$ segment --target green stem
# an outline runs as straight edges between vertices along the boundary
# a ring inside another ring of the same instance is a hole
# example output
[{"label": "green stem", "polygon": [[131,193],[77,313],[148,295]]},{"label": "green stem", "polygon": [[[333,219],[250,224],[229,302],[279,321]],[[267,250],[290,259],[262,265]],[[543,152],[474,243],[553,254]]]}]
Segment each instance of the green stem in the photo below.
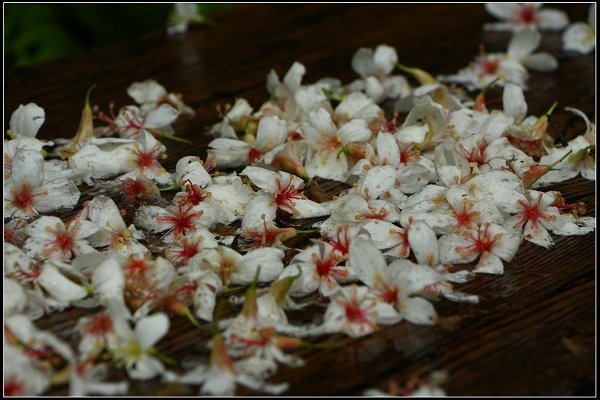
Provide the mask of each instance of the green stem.
[{"label": "green stem", "polygon": [[162,188],[159,188],[159,191],[171,191],[180,189],[182,187],[176,182],[170,186]]},{"label": "green stem", "polygon": [[308,234],[319,233],[320,231],[319,229],[315,228],[316,229],[302,230],[296,229],[296,232],[302,234]]},{"label": "green stem", "polygon": [[340,342],[329,343],[323,344],[318,344],[312,343],[301,339],[300,343],[300,347],[316,349],[333,349],[342,347],[344,343]]},{"label": "green stem", "polygon": [[162,353],[157,349],[153,347],[148,350],[149,354],[155,357],[166,364],[174,366],[177,365],[177,361],[174,359]]},{"label": "green stem", "polygon": [[547,165],[548,169],[549,170],[553,168],[555,166],[561,162],[568,156],[572,153],[573,153],[573,150],[569,150],[569,152],[568,152],[557,160],[551,164]]},{"label": "green stem", "polygon": [[201,325],[200,323],[195,317],[189,308],[186,307],[185,311],[184,312],[184,316],[197,328],[201,330],[207,330],[211,331],[206,327]]},{"label": "green stem", "polygon": [[558,104],[558,103],[559,102],[555,101],[548,111],[547,110],[546,115],[551,115],[554,110]]},{"label": "green stem", "polygon": [[178,137],[162,131],[161,130],[159,136],[168,139],[190,145],[192,144],[192,141]]}]

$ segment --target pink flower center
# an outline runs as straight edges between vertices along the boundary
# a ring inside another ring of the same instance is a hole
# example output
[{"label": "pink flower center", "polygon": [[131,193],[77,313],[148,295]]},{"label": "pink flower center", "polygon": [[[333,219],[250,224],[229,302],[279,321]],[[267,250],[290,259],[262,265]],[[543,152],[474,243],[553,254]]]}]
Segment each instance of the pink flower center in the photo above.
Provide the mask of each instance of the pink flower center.
[{"label": "pink flower center", "polygon": [[122,183],[122,189],[124,193],[128,200],[132,201],[137,199],[141,195],[146,192],[147,188],[145,184],[138,180],[134,180],[130,178],[126,178]]},{"label": "pink flower center", "polygon": [[203,210],[197,211],[193,211],[191,206],[185,210],[181,207],[178,208],[177,212],[173,215],[161,217],[157,217],[159,221],[166,222],[172,225],[173,232],[176,236],[181,235],[192,230],[196,228],[195,221],[198,218],[203,214]]},{"label": "pink flower center", "polygon": [[12,204],[17,208],[23,211],[30,213],[33,211],[33,206],[35,197],[44,195],[48,194],[46,192],[42,192],[36,193],[31,189],[28,182],[24,182],[20,189],[14,188],[11,189],[13,196]]},{"label": "pink flower center", "polygon": [[196,241],[195,243],[191,242],[186,239],[184,239],[182,248],[174,251],[173,262],[177,264],[185,264],[194,256],[198,253],[198,244]]},{"label": "pink flower center", "polygon": [[261,152],[257,149],[253,147],[251,147],[249,151],[248,158],[248,160],[250,164],[254,164],[259,158],[261,156]]},{"label": "pink flower center", "polygon": [[471,248],[479,253],[484,254],[490,253],[495,243],[495,239],[490,237],[489,228],[489,224],[486,224],[483,228],[483,232],[480,227],[477,233],[477,237],[471,237],[474,243],[470,248]]},{"label": "pink flower center", "polygon": [[85,325],[84,332],[97,336],[101,336],[112,331],[113,327],[113,322],[109,315],[105,313],[101,313],[93,317],[92,318],[89,324]]},{"label": "pink flower center", "polygon": [[398,289],[395,287],[386,285],[385,289],[382,294],[381,297],[382,301],[387,302],[385,303],[393,304],[397,301],[398,295]]},{"label": "pink flower center", "polygon": [[333,267],[337,264],[337,260],[330,256],[324,259],[319,258],[316,254],[313,254],[313,260],[315,264],[316,271],[319,277],[324,277],[329,276]]},{"label": "pink flower center", "polygon": [[135,258],[131,258],[129,262],[126,265],[124,269],[125,275],[127,278],[136,279],[141,279],[145,278],[145,274],[148,268],[146,261],[144,258],[139,259]]},{"label": "pink flower center", "polygon": [[359,324],[369,323],[368,317],[366,311],[361,308],[359,304],[358,304],[353,300],[346,303],[344,309],[346,318],[349,322],[354,323],[361,323]]},{"label": "pink flower center", "polygon": [[160,150],[160,147],[157,143],[153,148],[148,151],[146,151],[138,147],[133,150],[134,152],[135,159],[134,161],[136,166],[141,170],[147,169],[155,171],[159,170],[161,168],[159,163],[157,161],[158,154]]},{"label": "pink flower center", "polygon": [[55,239],[53,243],[61,252],[69,252],[73,250],[74,246],[74,241],[69,232],[61,231],[54,231]]},{"label": "pink flower center", "polygon": [[521,200],[516,201],[521,206],[522,210],[519,217],[519,223],[523,224],[529,221],[532,228],[536,229],[540,220],[543,219],[547,219],[551,216],[545,214],[541,209],[540,202],[541,204],[542,195],[540,194],[537,200],[533,204],[529,204],[525,201]]},{"label": "pink flower center", "polygon": [[186,192],[183,196],[179,196],[178,203],[182,205],[184,204],[197,205],[206,199],[208,195],[204,193],[198,185],[194,185],[188,180],[185,184],[185,188]]},{"label": "pink flower center", "polygon": [[499,61],[497,60],[490,60],[489,58],[485,58],[483,62],[483,70],[484,74],[489,75],[497,74],[495,73],[497,72],[499,65]]},{"label": "pink flower center", "polygon": [[475,163],[479,166],[485,164],[485,161],[483,155],[487,147],[487,143],[485,141],[481,141],[475,148],[470,151],[461,144],[458,150],[461,155],[467,162],[471,163]]},{"label": "pink flower center", "polygon": [[299,132],[295,131],[292,131],[288,133],[288,138],[292,141],[299,141],[303,139],[303,137]]},{"label": "pink flower center", "polygon": [[330,240],[330,244],[332,245],[334,250],[340,253],[345,256],[349,253],[350,238],[348,236],[348,227],[344,226],[343,228],[338,230],[336,238]]},{"label": "pink flower center", "polygon": [[294,206],[293,199],[302,199],[305,197],[298,191],[303,187],[303,182],[297,189],[293,184],[290,178],[286,184],[282,184],[282,183],[280,178],[276,178],[276,185],[277,187],[275,195],[275,201],[279,208],[280,208],[291,213],[294,211]]},{"label": "pink flower center", "polygon": [[452,211],[453,215],[457,222],[459,228],[460,227],[467,227],[471,225],[472,221],[472,215],[466,208],[465,206],[461,211],[454,210]]},{"label": "pink flower center", "polygon": [[4,396],[21,396],[25,394],[24,386],[15,376],[11,376],[5,380],[4,385]]},{"label": "pink flower center", "polygon": [[527,25],[532,23],[535,21],[536,17],[535,9],[531,6],[523,6],[519,11],[519,20],[523,23]]}]

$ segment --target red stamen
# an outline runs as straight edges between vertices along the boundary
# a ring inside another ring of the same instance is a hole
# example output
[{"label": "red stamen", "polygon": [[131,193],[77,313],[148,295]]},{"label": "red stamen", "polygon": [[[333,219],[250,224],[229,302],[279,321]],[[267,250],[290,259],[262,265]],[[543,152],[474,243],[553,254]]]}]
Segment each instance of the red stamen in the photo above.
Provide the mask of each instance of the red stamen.
[{"label": "red stamen", "polygon": [[113,328],[113,323],[111,318],[108,314],[104,313],[100,313],[92,317],[91,321],[83,328],[83,331],[88,334],[91,334],[97,336],[102,336],[107,333],[112,332]]},{"label": "red stamen", "polygon": [[360,323],[362,324],[366,323],[368,324],[369,322],[366,311],[360,308],[360,307],[353,299],[345,304],[345,313],[346,319],[352,323]]},{"label": "red stamen", "polygon": [[523,6],[519,11],[519,20],[523,23],[527,25],[532,23],[536,20],[536,16],[535,9],[531,6]]},{"label": "red stamen", "polygon": [[182,235],[196,228],[195,221],[198,218],[204,213],[202,210],[198,211],[192,211],[192,206],[190,206],[185,210],[180,206],[175,214],[170,216],[158,217],[158,221],[170,223],[172,225],[172,229],[173,233],[177,236]]},{"label": "red stamen", "polygon": [[25,395],[24,385],[13,376],[10,376],[5,380],[4,385],[4,396],[21,396]]},{"label": "red stamen", "polygon": [[305,197],[299,192],[305,184],[301,183],[297,189],[293,184],[291,179],[283,186],[279,177],[276,180],[277,189],[275,196],[275,200],[278,206],[282,209],[291,213],[294,211],[294,206],[293,199],[302,199]]},{"label": "red stamen", "polygon": [[249,151],[248,158],[248,160],[250,164],[254,164],[260,157],[261,156],[261,152],[257,149],[253,147],[251,147]]}]

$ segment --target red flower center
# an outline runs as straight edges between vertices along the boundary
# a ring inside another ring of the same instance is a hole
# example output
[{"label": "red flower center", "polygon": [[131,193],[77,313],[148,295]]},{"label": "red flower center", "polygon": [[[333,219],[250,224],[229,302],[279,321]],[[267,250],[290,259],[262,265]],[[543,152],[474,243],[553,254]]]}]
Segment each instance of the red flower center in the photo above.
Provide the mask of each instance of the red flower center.
[{"label": "red flower center", "polygon": [[85,325],[84,332],[89,333],[96,336],[101,336],[112,331],[113,327],[113,322],[109,315],[105,313],[101,313],[93,317],[92,318],[89,324]]},{"label": "red flower center", "polygon": [[345,304],[345,315],[347,320],[353,323],[369,323],[366,311],[360,308],[360,306],[353,301],[350,301]]},{"label": "red flower center", "polygon": [[519,11],[519,19],[522,23],[526,24],[530,24],[534,22],[536,18],[536,14],[534,8],[530,6],[523,6]]},{"label": "red flower center", "polygon": [[180,206],[175,214],[173,215],[161,217],[158,218],[159,221],[166,222],[172,225],[172,231],[176,236],[181,235],[192,230],[196,228],[195,221],[198,218],[203,214],[203,210],[197,211],[193,211],[191,206],[185,210]]},{"label": "red flower center", "polygon": [[497,71],[499,66],[499,61],[497,60],[491,60],[487,58],[483,60],[483,70],[485,74],[490,75],[496,74]]},{"label": "red flower center", "polygon": [[282,183],[280,178],[276,178],[276,182],[277,188],[275,195],[275,200],[277,205],[282,209],[291,213],[294,211],[294,206],[293,199],[303,199],[304,197],[299,191],[303,186],[303,182],[297,189],[290,178],[286,184],[282,184]]},{"label": "red flower center", "polygon": [[261,155],[261,152],[257,149],[253,147],[251,147],[249,151],[248,158],[250,164],[254,164],[258,159]]},{"label": "red flower center", "polygon": [[10,376],[4,383],[4,396],[21,396],[25,394],[24,385],[13,376]]},{"label": "red flower center", "polygon": [[34,193],[31,189],[28,182],[24,182],[20,189],[15,188],[11,189],[13,196],[12,204],[17,208],[23,211],[29,212],[33,210],[34,198],[41,195],[46,195],[46,192]]}]

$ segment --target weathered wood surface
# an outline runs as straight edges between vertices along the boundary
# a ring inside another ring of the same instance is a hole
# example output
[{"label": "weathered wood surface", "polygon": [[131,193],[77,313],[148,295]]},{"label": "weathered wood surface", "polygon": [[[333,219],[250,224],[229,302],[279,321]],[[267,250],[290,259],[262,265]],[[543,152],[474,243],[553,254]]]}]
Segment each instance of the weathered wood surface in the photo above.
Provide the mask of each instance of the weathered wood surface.
[{"label": "weathered wood surface", "polygon": [[[35,102],[46,109],[46,121],[40,132],[40,137],[71,137],[76,130],[86,88],[97,83],[92,102],[107,111],[110,101],[118,107],[132,103],[124,91],[131,82],[154,78],[170,90],[182,93],[186,102],[198,113],[193,119],[181,118],[175,129],[195,143],[191,146],[167,141],[169,158],[163,165],[171,170],[182,155],[206,156],[207,128],[219,120],[216,107],[243,96],[256,108],[266,99],[265,78],[271,67],[282,76],[294,61],[300,61],[308,68],[304,83],[330,75],[348,83],[356,77],[349,64],[358,47],[374,47],[382,42],[395,47],[403,64],[421,67],[435,74],[451,74],[471,61],[483,43],[488,52],[504,51],[511,34],[482,32],[482,23],[491,21],[481,4],[391,5],[286,5],[237,5],[216,15],[217,27],[194,27],[185,35],[171,38],[162,31],[122,44],[99,49],[64,60],[26,68],[5,71],[5,131],[12,111],[22,103]],[[339,349],[297,351],[307,364],[305,368],[283,368],[270,382],[290,382],[289,395],[359,395],[370,386],[386,389],[390,379],[402,383],[414,374],[427,375],[431,370],[447,369],[450,379],[443,386],[449,395],[593,395],[595,391],[595,234],[573,237],[554,237],[556,245],[548,251],[526,242],[501,277],[481,276],[458,289],[481,296],[480,305],[439,302],[435,307],[446,322],[443,326],[425,327],[404,323],[382,328],[373,335],[355,340],[339,335],[322,339],[345,343]],[[562,107],[577,107],[595,120],[595,55],[575,56],[562,51],[559,34],[544,32],[541,50],[552,52],[559,60],[558,70],[551,74],[532,73],[526,97],[530,114],[541,115],[557,100],[560,108],[554,120],[560,129],[569,119]],[[170,335],[158,344],[162,352],[181,361],[206,356],[205,337],[183,318],[172,318]],[[595,216],[595,183],[580,178],[555,186],[569,202],[585,201],[588,215]],[[167,386],[156,381],[131,383],[131,395],[196,395],[197,387]],[[35,321],[38,326],[58,333],[65,339],[83,310],[72,310]],[[567,11],[571,21],[587,21],[587,5],[554,5]],[[491,91],[489,107],[501,107],[501,91]],[[323,311],[316,309],[295,317],[308,321]],[[67,394],[67,387],[60,387],[47,394]],[[342,186],[330,184],[328,191],[335,194]],[[239,388],[236,394],[256,394]]]}]

